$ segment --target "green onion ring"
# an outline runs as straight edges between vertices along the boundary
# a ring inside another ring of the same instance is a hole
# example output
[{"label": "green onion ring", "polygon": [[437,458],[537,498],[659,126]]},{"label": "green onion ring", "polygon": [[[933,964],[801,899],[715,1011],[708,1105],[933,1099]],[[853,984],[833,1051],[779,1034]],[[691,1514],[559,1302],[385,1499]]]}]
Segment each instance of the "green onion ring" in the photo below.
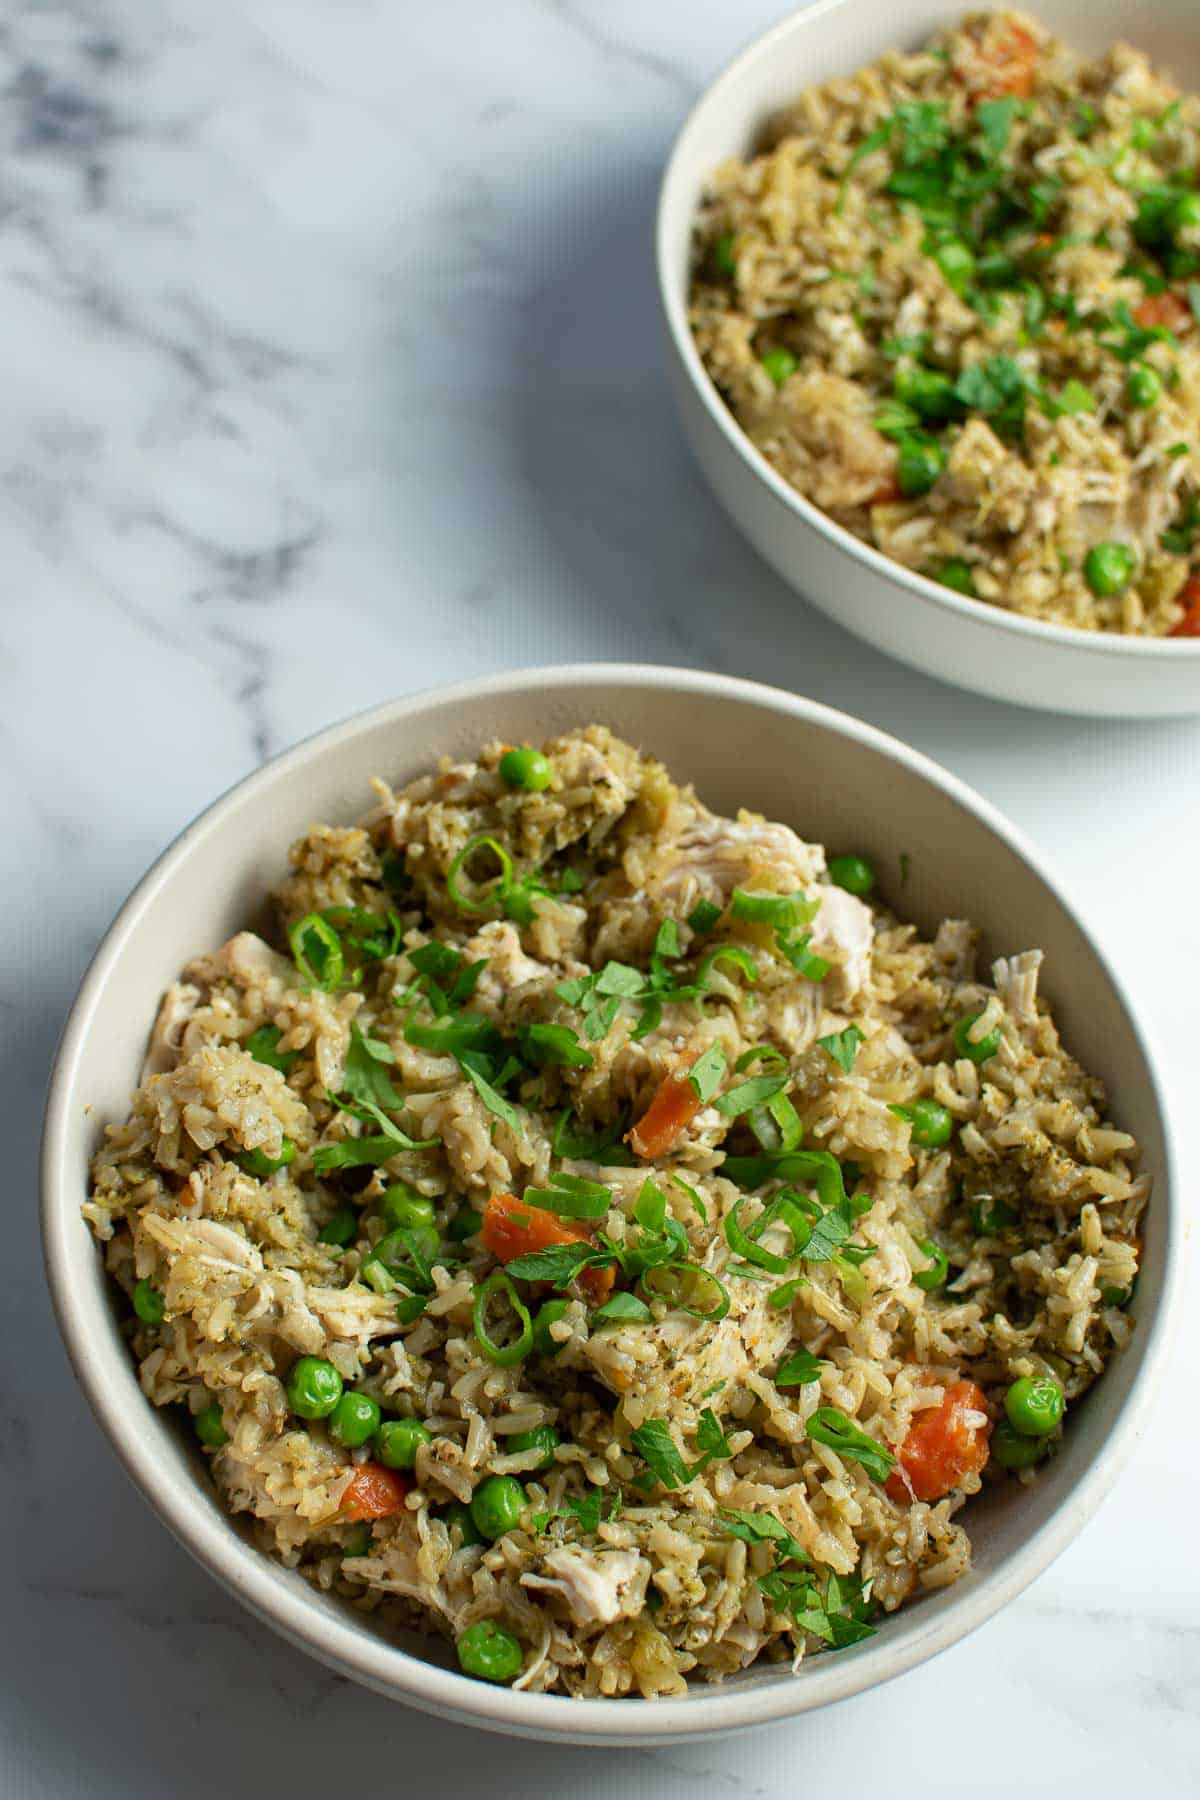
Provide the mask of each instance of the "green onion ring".
[{"label": "green onion ring", "polygon": [[[344,956],[341,938],[330,922],[319,913],[309,913],[290,926],[288,936],[293,958],[301,975],[315,986],[325,991],[333,991],[341,981],[344,971]],[[303,945],[310,938],[315,938],[323,946],[325,953],[323,973],[318,972],[308,958]]]},{"label": "green onion ring", "polygon": [[[474,1333],[483,1354],[497,1367],[511,1367],[525,1359],[533,1345],[533,1328],[529,1312],[522,1302],[512,1281],[504,1270],[496,1268],[476,1290],[472,1310]],[[496,1293],[503,1293],[521,1326],[520,1336],[510,1344],[499,1344],[487,1334],[486,1313],[490,1302]]]},{"label": "green onion ring", "polygon": [[[749,1196],[741,1196],[724,1220],[724,1228],[727,1241],[734,1253],[747,1261],[772,1273],[783,1274],[788,1269],[790,1259],[766,1250],[741,1227],[739,1215]],[[766,1208],[755,1223],[759,1233],[772,1221],[773,1205]]]},{"label": "green onion ring", "polygon": [[[731,1301],[727,1290],[714,1274],[697,1264],[682,1259],[652,1266],[644,1272],[639,1284],[646,1297],[664,1300],[670,1305],[695,1318],[714,1322],[724,1318],[730,1310]],[[716,1292],[716,1304],[707,1310],[687,1304],[680,1296],[682,1284],[680,1278],[686,1276],[693,1283],[708,1283]],[[665,1292],[653,1278],[660,1275],[676,1277],[669,1289]]]},{"label": "green onion ring", "polygon": [[751,1066],[757,1061],[765,1061],[770,1068],[788,1066],[787,1059],[780,1050],[771,1044],[764,1043],[752,1047],[739,1057],[734,1066],[734,1073],[740,1073]]},{"label": "green onion ring", "polygon": [[696,968],[695,984],[702,992],[707,989],[708,977],[714,965],[722,960],[733,963],[742,973],[747,983],[753,985],[758,981],[758,968],[753,956],[746,950],[737,945],[723,944],[706,953]]},{"label": "green onion ring", "polygon": [[[489,911],[493,905],[505,898],[512,888],[514,872],[512,859],[502,845],[493,836],[482,834],[469,840],[453,860],[446,878],[447,893],[460,911],[477,914]],[[474,897],[463,893],[458,884],[458,876],[475,852],[485,848],[490,850],[500,864],[500,872],[480,894]]]}]

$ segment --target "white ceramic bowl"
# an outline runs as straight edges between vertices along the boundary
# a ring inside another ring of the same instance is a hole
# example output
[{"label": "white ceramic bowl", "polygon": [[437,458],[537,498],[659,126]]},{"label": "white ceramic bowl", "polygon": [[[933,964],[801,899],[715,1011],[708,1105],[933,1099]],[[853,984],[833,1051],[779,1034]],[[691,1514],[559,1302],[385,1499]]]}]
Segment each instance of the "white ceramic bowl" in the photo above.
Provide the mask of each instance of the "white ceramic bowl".
[{"label": "white ceramic bowl", "polygon": [[[761,554],[795,590],[858,636],[922,671],[997,698],[1060,712],[1136,717],[1200,712],[1200,639],[1133,639],[1040,623],[958,594],[903,568],[843,529],[783,480],[740,428],[701,363],[686,318],[693,220],[710,174],[726,158],[748,154],[769,117],[806,87],[858,69],[892,47],[916,47],[936,29],[970,11],[966,0],[820,0],[781,22],[742,53],[702,95],[677,140],[662,183],[657,220],[657,278],[666,321],[670,374],[686,437],[717,499]],[[1031,9],[1069,43],[1097,53],[1121,37],[1133,40],[1189,89],[1200,88],[1200,42],[1194,0],[1148,0],[1133,10],[1127,0],[1041,0]]]},{"label": "white ceramic bowl", "polygon": [[[251,1610],[337,1670],[387,1694],[457,1721],[548,1739],[645,1744],[690,1738],[788,1716],[871,1687],[946,1648],[1016,1594],[1077,1534],[1137,1441],[1175,1307],[1179,1252],[1168,1127],[1151,1055],[1129,998],[1029,846],[983,801],[938,767],[879,732],[806,700],[730,678],[662,669],[600,665],[511,674],[398,701],[331,729],[275,760],[220,799],[170,847],[134,892],[101,945],[68,1022],[50,1090],[43,1150],[44,1247],[54,1303],[76,1373],[127,1470],[180,1541]],[[968,1578],[894,1616],[868,1644],[811,1661],[799,1676],[765,1667],[679,1700],[614,1702],[516,1693],[467,1680],[425,1639],[398,1649],[364,1618],[249,1547],[220,1506],[189,1435],[142,1396],[96,1247],[80,1216],[90,1156],[105,1121],[124,1116],[159,995],[184,962],[244,924],[283,865],[288,844],[315,819],[351,821],[365,809],[371,773],[402,781],[428,768],[439,753],[469,754],[490,737],[529,741],[595,718],[659,755],[718,809],[749,805],[817,840],[862,850],[878,864],[884,889],[928,931],[948,912],[972,918],[984,929],[983,957],[1038,945],[1047,951],[1045,984],[1068,1042],[1109,1084],[1118,1118],[1140,1137],[1154,1181],[1133,1344],[1073,1415],[1063,1450],[1032,1489],[995,1491],[970,1506],[976,1565]],[[911,859],[904,894],[898,892],[900,853]]]}]

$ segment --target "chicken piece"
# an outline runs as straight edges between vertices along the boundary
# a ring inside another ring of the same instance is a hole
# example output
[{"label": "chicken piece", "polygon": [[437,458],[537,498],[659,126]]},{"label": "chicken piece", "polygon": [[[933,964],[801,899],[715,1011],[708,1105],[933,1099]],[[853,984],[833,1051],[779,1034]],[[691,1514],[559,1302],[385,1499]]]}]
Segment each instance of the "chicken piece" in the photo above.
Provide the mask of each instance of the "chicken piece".
[{"label": "chicken piece", "polygon": [[273,950],[255,933],[244,931],[236,934],[216,951],[196,959],[183,971],[188,980],[207,988],[222,980],[232,981],[246,989],[267,986],[273,979],[288,984],[294,980],[295,972],[289,960]]},{"label": "chicken piece", "polygon": [[201,999],[201,989],[190,983],[173,983],[167,990],[161,1002],[143,1064],[140,1079],[142,1083],[152,1076],[170,1072],[177,1066],[183,1054],[183,1034]]},{"label": "chicken piece", "polygon": [[997,991],[1012,1018],[1022,1025],[1034,1024],[1037,1020],[1036,994],[1039,972],[1043,957],[1042,950],[1032,950],[1012,957],[997,959],[993,966],[993,980]]},{"label": "chicken piece", "polygon": [[735,887],[751,887],[765,883],[784,891],[794,891],[814,882],[824,872],[825,860],[821,847],[804,843],[788,826],[746,816],[736,821],[705,814],[684,830],[653,886],[654,902],[664,914],[705,897],[725,907]]},{"label": "chicken piece", "polygon": [[495,920],[483,925],[464,947],[464,955],[468,963],[486,960],[487,966],[482,972],[474,991],[473,1004],[477,1009],[500,1012],[508,995],[531,982],[543,981],[553,973],[549,966],[525,954],[517,927],[509,920]]},{"label": "chicken piece", "polygon": [[836,1005],[849,1003],[869,981],[874,937],[874,920],[871,910],[862,900],[838,887],[830,886],[821,889],[821,905],[812,926],[812,946],[834,964],[824,986],[827,1002]]},{"label": "chicken piece", "polygon": [[520,1583],[527,1588],[555,1593],[563,1599],[574,1623],[580,1626],[607,1625],[622,1617],[638,1617],[643,1607],[651,1565],[634,1550],[589,1551],[573,1545],[549,1550],[541,1561],[546,1574],[522,1574]]}]

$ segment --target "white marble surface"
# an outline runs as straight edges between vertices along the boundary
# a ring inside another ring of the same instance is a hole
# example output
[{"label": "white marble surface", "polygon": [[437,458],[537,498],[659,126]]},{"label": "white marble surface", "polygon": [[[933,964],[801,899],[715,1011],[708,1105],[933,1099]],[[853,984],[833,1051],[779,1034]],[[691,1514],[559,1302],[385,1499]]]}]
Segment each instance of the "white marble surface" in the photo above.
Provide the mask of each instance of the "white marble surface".
[{"label": "white marble surface", "polygon": [[1118,951],[1160,1034],[1186,1128],[1200,1081],[1194,1002],[1200,721],[1118,728],[1020,713],[939,687],[882,660],[797,603],[710,507],[669,417],[658,351],[649,255],[651,199],[666,147],[691,97],[729,52],[776,13],[781,0],[436,0],[10,0],[0,11],[0,567],[0,747],[8,874],[0,974],[7,1193],[0,1457],[5,1543],[0,1662],[0,1792],[41,1799],[406,1791],[413,1779],[461,1796],[786,1795],[801,1790],[938,1797],[1051,1791],[1193,1795],[1200,1752],[1200,1568],[1193,1528],[1200,1461],[1193,1379],[1200,1329],[1191,1319],[1141,1457],[1077,1545],[1008,1612],[938,1663],[830,1713],[750,1739],[656,1753],[565,1751],[452,1732],[338,1681],[250,1621],[170,1542],[119,1471],[72,1384],[41,1291],[34,1221],[35,1136],[52,1045],[84,964],[117,903],[164,842],[216,792],[301,734],[398,691],[519,662],[626,657],[717,667],[789,684],[898,732],[972,781],[1053,851],[1082,910]]}]

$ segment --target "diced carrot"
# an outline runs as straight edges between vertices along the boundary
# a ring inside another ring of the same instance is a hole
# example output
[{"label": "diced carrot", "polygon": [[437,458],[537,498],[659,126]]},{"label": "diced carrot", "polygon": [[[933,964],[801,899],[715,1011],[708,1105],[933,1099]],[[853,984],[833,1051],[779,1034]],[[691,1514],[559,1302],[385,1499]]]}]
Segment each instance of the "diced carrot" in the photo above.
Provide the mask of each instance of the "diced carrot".
[{"label": "diced carrot", "polygon": [[[979,59],[986,72],[982,80],[971,79],[970,103],[974,105],[983,100],[1009,95],[1025,99],[1032,92],[1038,59],[1038,44],[1032,34],[1014,20],[1007,20],[990,31],[979,45]],[[955,69],[955,78],[961,82],[969,78],[962,71]]]},{"label": "diced carrot", "polygon": [[871,495],[867,503],[872,506],[877,505],[894,504],[902,499],[903,495],[897,479],[893,475],[884,479]]},{"label": "diced carrot", "polygon": [[886,1491],[897,1504],[907,1505],[914,1496],[919,1501],[934,1502],[952,1491],[969,1474],[981,1472],[989,1457],[990,1424],[978,1425],[965,1416],[971,1412],[987,1414],[986,1397],[974,1382],[963,1379],[946,1385],[940,1405],[917,1412],[899,1454],[898,1465],[887,1478]]},{"label": "diced carrot", "polygon": [[359,1467],[343,1494],[339,1517],[349,1523],[391,1517],[401,1512],[412,1483],[408,1478],[374,1462],[367,1462]]},{"label": "diced carrot", "polygon": [[1135,322],[1144,329],[1165,328],[1175,333],[1190,324],[1192,316],[1189,306],[1179,295],[1168,289],[1160,293],[1146,296],[1133,311]]},{"label": "diced carrot", "polygon": [[1200,574],[1191,577],[1185,584],[1178,598],[1185,609],[1183,616],[1167,635],[1174,637],[1200,637]]},{"label": "diced carrot", "polygon": [[703,1102],[687,1074],[696,1058],[692,1056],[668,1075],[658,1087],[646,1111],[627,1135],[627,1140],[637,1156],[647,1160],[657,1159],[672,1149],[691,1121],[702,1108]]},{"label": "diced carrot", "polygon": [[995,71],[984,97],[1009,95],[1021,98],[1027,98],[1033,89],[1038,58],[1037,41],[1024,27],[1011,20],[988,46],[987,60]]},{"label": "diced carrot", "polygon": [[[587,1242],[587,1231],[571,1225],[546,1210],[531,1206],[510,1194],[500,1193],[491,1196],[485,1209],[481,1234],[484,1244],[500,1262],[506,1264],[525,1254],[563,1244]],[[578,1278],[596,1303],[606,1299],[614,1284],[615,1273],[612,1265],[586,1267]]]}]

